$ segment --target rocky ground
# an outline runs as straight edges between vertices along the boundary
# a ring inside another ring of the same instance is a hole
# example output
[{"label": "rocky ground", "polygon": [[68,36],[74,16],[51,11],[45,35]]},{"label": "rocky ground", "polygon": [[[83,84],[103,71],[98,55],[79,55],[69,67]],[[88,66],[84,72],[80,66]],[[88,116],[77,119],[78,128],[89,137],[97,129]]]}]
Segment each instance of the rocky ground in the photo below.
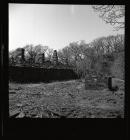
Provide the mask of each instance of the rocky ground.
[{"label": "rocky ground", "polygon": [[27,84],[9,83],[9,111],[10,117],[23,118],[21,117],[42,118],[123,118],[124,116],[124,91],[122,90],[118,90],[117,92],[113,93],[107,89],[97,90],[85,90],[84,85],[84,81],[82,80],[70,80],[72,81],[56,82],[49,83]]}]

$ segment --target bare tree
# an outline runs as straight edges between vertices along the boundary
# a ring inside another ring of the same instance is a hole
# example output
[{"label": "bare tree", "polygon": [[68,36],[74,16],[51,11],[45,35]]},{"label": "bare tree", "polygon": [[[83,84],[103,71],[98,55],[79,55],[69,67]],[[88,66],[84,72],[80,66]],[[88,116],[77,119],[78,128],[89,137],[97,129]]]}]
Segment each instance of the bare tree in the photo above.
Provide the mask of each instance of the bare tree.
[{"label": "bare tree", "polygon": [[31,63],[31,65],[35,62],[35,58],[37,54],[34,50],[34,46],[32,44],[28,44],[30,45],[27,45],[24,47],[26,55],[28,59],[27,61],[28,61],[30,65]]},{"label": "bare tree", "polygon": [[66,64],[66,65],[70,64],[71,58],[71,52],[69,47],[67,46],[65,47],[61,50],[58,52],[58,55],[62,63]]},{"label": "bare tree", "polygon": [[21,63],[21,62],[22,48],[18,48],[14,50],[9,52],[9,62],[12,64],[16,64]]},{"label": "bare tree", "polygon": [[116,30],[123,29],[124,29],[125,25],[125,17],[124,19],[125,15],[125,5],[95,5],[91,7],[95,10],[93,11],[95,11],[99,13],[99,17],[101,17],[105,22],[110,24],[114,26]]},{"label": "bare tree", "polygon": [[40,44],[39,44],[34,47],[34,51],[38,54],[42,54],[46,52],[48,50],[48,46],[44,46]]},{"label": "bare tree", "polygon": [[124,37],[124,35],[118,35],[113,38],[114,39],[113,44],[114,42],[114,51],[117,52],[124,52],[125,48]]},{"label": "bare tree", "polygon": [[50,62],[51,60],[54,50],[50,48],[48,48],[46,52],[47,56],[47,58]]},{"label": "bare tree", "polygon": [[42,56],[39,54],[42,54],[46,52],[48,48],[48,46],[44,46],[40,44],[35,46],[34,47],[31,43],[30,45],[27,45],[24,47],[26,55],[28,56],[28,59],[30,64],[34,64],[37,56],[39,55]]}]

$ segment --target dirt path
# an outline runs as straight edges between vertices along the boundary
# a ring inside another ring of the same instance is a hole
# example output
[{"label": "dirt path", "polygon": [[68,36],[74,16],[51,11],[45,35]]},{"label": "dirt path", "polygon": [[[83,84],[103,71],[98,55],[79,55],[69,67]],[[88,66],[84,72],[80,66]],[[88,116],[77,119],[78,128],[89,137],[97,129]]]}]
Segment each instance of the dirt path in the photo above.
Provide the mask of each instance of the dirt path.
[{"label": "dirt path", "polygon": [[9,100],[10,116],[14,109],[15,110],[22,111],[22,115],[20,116],[19,114],[19,117],[24,116],[33,118],[37,117],[44,118],[94,118],[116,118],[118,117],[123,118],[124,110],[124,91],[119,91],[115,93],[114,94],[106,89],[102,90],[85,90],[84,87],[84,83],[81,81],[75,80],[70,81],[60,82],[56,82],[45,84],[46,83],[30,84],[18,84],[10,83],[9,86]]}]

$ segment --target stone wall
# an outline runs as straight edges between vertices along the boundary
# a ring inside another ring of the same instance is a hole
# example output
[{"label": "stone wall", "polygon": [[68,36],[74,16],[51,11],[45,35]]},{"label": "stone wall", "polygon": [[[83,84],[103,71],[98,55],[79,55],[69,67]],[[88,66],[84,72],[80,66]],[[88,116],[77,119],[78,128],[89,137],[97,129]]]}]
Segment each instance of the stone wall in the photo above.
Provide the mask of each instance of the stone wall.
[{"label": "stone wall", "polygon": [[42,82],[59,81],[66,80],[77,79],[78,77],[75,72],[71,69],[59,69],[49,68],[51,69],[44,68],[28,67],[12,66],[10,66],[9,69],[9,79],[10,81],[19,82]]},{"label": "stone wall", "polygon": [[116,89],[124,90],[125,88],[125,81],[118,78],[110,77],[109,76],[108,82],[108,86],[109,90],[112,90],[118,88]]},{"label": "stone wall", "polygon": [[88,90],[90,89],[95,90],[93,89],[97,90],[95,89],[101,89],[107,87],[107,77],[106,77],[101,74],[92,72],[88,72],[85,77],[85,89]]}]

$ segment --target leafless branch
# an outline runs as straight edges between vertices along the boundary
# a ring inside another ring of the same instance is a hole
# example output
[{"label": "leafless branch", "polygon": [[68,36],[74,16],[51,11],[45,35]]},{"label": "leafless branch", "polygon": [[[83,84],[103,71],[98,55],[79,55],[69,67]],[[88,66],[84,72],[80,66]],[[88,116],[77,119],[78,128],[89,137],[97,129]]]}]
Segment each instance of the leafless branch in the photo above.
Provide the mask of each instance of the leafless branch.
[{"label": "leafless branch", "polygon": [[99,6],[95,5],[97,6],[92,6],[92,7],[94,10],[95,11],[99,13],[99,17],[103,19],[106,23],[111,24],[111,25],[116,27],[113,27],[117,30],[122,29],[126,26],[124,25],[125,23],[124,19],[125,13],[125,6],[123,5],[99,5],[101,6],[97,5]]}]

